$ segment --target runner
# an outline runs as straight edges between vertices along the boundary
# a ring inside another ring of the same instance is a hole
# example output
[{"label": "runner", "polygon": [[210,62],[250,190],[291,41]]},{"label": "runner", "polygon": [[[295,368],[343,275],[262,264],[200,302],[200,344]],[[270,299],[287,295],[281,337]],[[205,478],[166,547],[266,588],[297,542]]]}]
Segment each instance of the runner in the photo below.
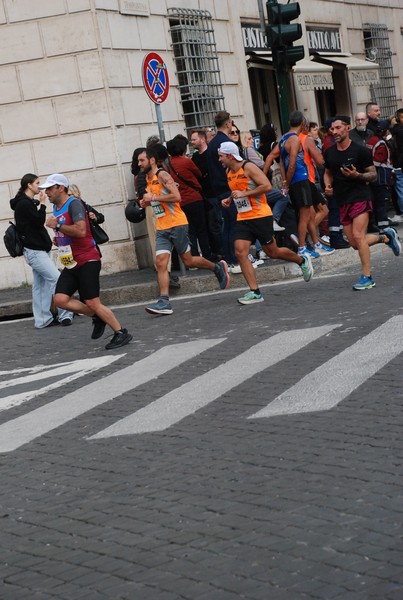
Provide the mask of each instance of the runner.
[{"label": "runner", "polygon": [[258,286],[255,271],[248,257],[250,246],[257,238],[260,242],[264,251],[270,258],[283,260],[296,263],[300,266],[305,281],[309,281],[313,274],[311,259],[308,254],[298,255],[288,248],[279,248],[273,236],[273,216],[264,194],[272,189],[269,180],[257,166],[250,162],[246,161],[239,155],[237,146],[232,142],[223,142],[218,150],[219,160],[227,170],[228,185],[231,190],[231,197],[222,200],[222,205],[227,209],[233,201],[237,210],[237,220],[235,232],[235,253],[241,266],[242,272],[251,290],[243,297],[238,299],[239,304],[251,304],[263,301],[263,297]]},{"label": "runner", "polygon": [[217,278],[221,289],[227,288],[230,280],[226,263],[222,260],[216,264],[200,256],[191,256],[188,232],[188,225],[186,217],[180,206],[180,196],[178,188],[172,177],[165,170],[158,167],[158,154],[152,146],[138,156],[138,164],[140,168],[147,175],[147,191],[140,202],[141,207],[152,206],[156,216],[156,264],[160,295],[157,302],[146,306],[145,309],[149,314],[166,315],[174,313],[169,298],[169,283],[168,262],[174,246],[186,268],[194,267],[213,271]]}]

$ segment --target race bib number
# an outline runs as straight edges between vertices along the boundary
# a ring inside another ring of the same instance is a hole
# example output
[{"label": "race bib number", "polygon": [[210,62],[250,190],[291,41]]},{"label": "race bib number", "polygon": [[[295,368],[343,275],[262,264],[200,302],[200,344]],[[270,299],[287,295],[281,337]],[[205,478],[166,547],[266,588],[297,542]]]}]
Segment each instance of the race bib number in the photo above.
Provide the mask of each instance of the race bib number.
[{"label": "race bib number", "polygon": [[238,213],[242,213],[247,212],[252,210],[252,207],[248,197],[245,197],[241,198],[233,199]]},{"label": "race bib number", "polygon": [[157,201],[153,201],[152,200],[151,205],[154,211],[156,218],[159,218],[165,216],[165,211],[162,205]]},{"label": "race bib number", "polygon": [[77,264],[77,263],[74,259],[72,252],[71,246],[69,245],[65,245],[67,246],[59,246],[58,249],[58,256],[60,261],[62,265],[68,269],[70,269],[74,268]]}]

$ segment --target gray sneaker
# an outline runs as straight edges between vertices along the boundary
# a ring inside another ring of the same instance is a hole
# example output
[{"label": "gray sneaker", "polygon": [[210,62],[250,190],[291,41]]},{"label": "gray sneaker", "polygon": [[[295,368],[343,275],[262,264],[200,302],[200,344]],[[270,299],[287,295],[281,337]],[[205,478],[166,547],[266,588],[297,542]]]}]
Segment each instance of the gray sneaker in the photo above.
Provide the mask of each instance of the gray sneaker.
[{"label": "gray sneaker", "polygon": [[151,313],[149,314],[164,315],[168,315],[173,313],[172,307],[170,302],[165,300],[161,298],[159,298],[157,302],[153,304],[149,305],[145,307],[146,312]]},{"label": "gray sneaker", "polygon": [[308,282],[310,281],[312,277],[314,272],[313,270],[311,258],[308,254],[303,254],[302,257],[304,262],[300,265],[301,270],[305,281]]},{"label": "gray sneaker", "polygon": [[230,276],[229,278],[227,263],[223,260],[222,260],[215,264],[217,269],[218,270],[214,271],[214,272],[218,280],[220,285],[220,289],[225,289],[229,286],[230,280]]}]

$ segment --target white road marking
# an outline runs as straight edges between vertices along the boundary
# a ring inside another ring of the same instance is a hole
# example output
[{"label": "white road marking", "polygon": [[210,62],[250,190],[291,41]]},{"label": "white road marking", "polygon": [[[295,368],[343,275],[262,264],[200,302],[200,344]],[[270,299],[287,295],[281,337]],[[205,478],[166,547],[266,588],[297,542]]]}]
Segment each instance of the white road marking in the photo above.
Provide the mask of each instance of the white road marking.
[{"label": "white road marking", "polygon": [[325,326],[282,332],[253,346],[248,350],[231,360],[179,387],[148,405],[89,438],[97,439],[115,436],[160,431],[164,430],[210,403],[230,390],[258,373],[284,359],[322,336],[327,334],[341,325],[329,325]]},{"label": "white road marking", "polygon": [[403,351],[403,317],[397,315],[354,344],[304,377],[296,384],[280,395],[264,408],[249,417],[249,419],[262,418],[290,414],[328,410],[335,406],[384,366]]},{"label": "white road marking", "polygon": [[[170,345],[163,348],[151,355],[98,381],[94,382],[26,414],[7,422],[0,426],[0,453],[10,452],[86,412],[143,384],[178,366],[188,360],[222,342],[225,338],[219,339],[204,339],[191,342]],[[107,360],[112,361],[109,355]]]},{"label": "white road marking", "polygon": [[102,368],[124,356],[124,354],[119,355],[106,356],[50,365],[39,365],[29,369],[12,370],[8,372],[4,371],[0,372],[1,376],[30,371],[31,375],[22,376],[13,378],[0,382],[1,388],[14,387],[21,384],[25,385],[33,382],[68,374],[64,377],[37,389],[13,394],[0,399],[0,411],[6,410],[21,404],[60,386],[79,378],[95,370]]}]

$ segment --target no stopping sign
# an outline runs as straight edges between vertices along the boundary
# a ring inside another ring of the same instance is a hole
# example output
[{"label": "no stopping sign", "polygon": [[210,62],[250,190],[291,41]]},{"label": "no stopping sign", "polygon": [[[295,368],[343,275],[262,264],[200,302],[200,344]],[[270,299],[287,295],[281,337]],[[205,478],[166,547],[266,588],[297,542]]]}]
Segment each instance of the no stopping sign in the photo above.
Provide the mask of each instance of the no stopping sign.
[{"label": "no stopping sign", "polygon": [[167,67],[160,55],[154,52],[151,52],[146,55],[143,60],[142,71],[142,77],[145,90],[152,101],[157,104],[163,103],[167,98],[169,91],[169,79]]}]

